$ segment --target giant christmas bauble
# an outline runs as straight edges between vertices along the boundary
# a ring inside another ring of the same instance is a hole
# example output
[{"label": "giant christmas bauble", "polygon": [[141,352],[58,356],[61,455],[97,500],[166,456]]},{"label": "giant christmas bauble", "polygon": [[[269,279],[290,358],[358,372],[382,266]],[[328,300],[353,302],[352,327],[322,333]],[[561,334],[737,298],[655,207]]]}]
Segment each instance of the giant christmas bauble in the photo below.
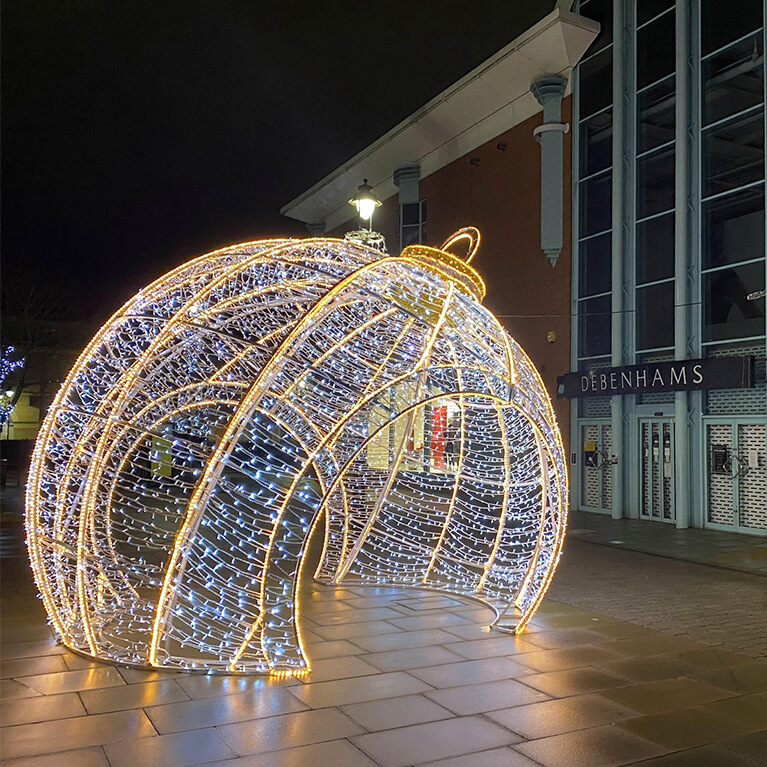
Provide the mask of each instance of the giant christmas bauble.
[{"label": "giant christmas bauble", "polygon": [[[566,511],[566,464],[550,400],[531,361],[481,302],[485,285],[468,262],[478,243],[477,231],[467,228],[439,249],[412,245],[396,258],[353,242],[330,239],[256,241],[229,247],[190,261],[140,292],[109,320],[78,359],[46,417],[35,448],[27,496],[28,547],[34,574],[54,631],[68,647],[101,659],[155,667],[238,672],[303,673],[309,668],[301,640],[299,579],[310,534],[325,529],[317,579],[423,588],[479,598],[495,610],[494,627],[518,632],[525,626],[545,592],[561,551]],[[448,251],[469,243],[468,260]]]}]

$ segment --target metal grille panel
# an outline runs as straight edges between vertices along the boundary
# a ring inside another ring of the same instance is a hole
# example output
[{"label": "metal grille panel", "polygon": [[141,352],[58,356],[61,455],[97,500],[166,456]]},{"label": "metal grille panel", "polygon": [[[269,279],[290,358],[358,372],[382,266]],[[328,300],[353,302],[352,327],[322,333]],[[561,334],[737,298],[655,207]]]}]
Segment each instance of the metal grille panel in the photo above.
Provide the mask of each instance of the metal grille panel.
[{"label": "metal grille panel", "polygon": [[638,398],[639,404],[647,404],[656,405],[673,404],[674,400],[674,391],[669,392],[642,393]]},{"label": "metal grille panel", "polygon": [[[741,526],[759,529],[767,529],[767,465],[765,461],[765,426],[761,424],[738,424],[739,460],[739,520]],[[749,452],[756,453],[758,467],[749,467]]]},{"label": "metal grille panel", "polygon": [[[599,508],[601,505],[599,476],[601,469],[586,465],[584,460],[582,467],[581,477],[582,488],[581,501],[584,506],[595,508]],[[599,426],[595,424],[581,426],[581,450],[584,442],[589,441],[595,441],[599,446]]]},{"label": "metal grille panel", "polygon": [[[657,490],[660,484],[661,477],[660,464],[660,460],[651,460],[651,467],[652,486],[653,492],[651,498],[650,508],[649,512],[653,518],[660,518],[660,510],[657,503]],[[657,424],[651,424],[651,433],[653,440],[656,436]],[[651,457],[654,459],[653,453],[651,448]],[[659,452],[662,450],[659,444]],[[658,438],[661,436],[658,434]]]},{"label": "metal grille panel", "polygon": [[611,414],[610,397],[586,397],[581,400],[581,416],[593,418],[605,417],[609,418]]},{"label": "metal grille panel", "polygon": [[[662,434],[659,466],[662,472],[663,512],[664,519],[669,520],[673,519],[674,512],[672,500],[673,486],[673,467],[674,463],[673,446],[673,436],[671,433],[671,424],[667,422],[662,424]],[[670,440],[671,460],[667,463],[665,460],[665,449],[666,439]]]},{"label": "metal grille panel", "polygon": [[641,423],[641,444],[640,448],[641,454],[641,506],[640,513],[645,515],[648,496],[651,497],[650,472],[650,461],[648,456],[650,436],[649,435],[649,424]]},{"label": "metal grille panel", "polygon": [[717,524],[730,525],[734,524],[733,505],[733,480],[731,473],[723,474],[713,473],[713,445],[725,445],[731,452],[733,441],[733,430],[729,424],[712,424],[708,426],[707,443],[708,465],[708,521]]},{"label": "metal grille panel", "polygon": [[[641,422],[641,500],[640,517],[647,519],[671,522],[675,520],[674,489],[674,454],[673,421],[666,419],[664,420],[645,420]],[[666,458],[666,449],[668,449],[668,462]]]},{"label": "metal grille panel", "polygon": [[641,425],[641,454],[642,494],[641,515],[647,517],[652,517],[652,512],[655,482],[655,478],[653,469],[652,450],[652,424],[644,421]]},{"label": "metal grille panel", "polygon": [[[637,399],[638,404],[653,404],[658,405],[669,404],[673,404],[674,400],[674,391],[669,392],[646,392],[639,395]],[[637,360],[637,364],[671,361],[675,358],[672,353],[665,353],[661,353],[638,355]]]},{"label": "metal grille panel", "polygon": [[766,364],[764,343],[756,345],[731,347],[718,347],[711,350],[710,356],[717,357],[752,355],[756,356],[755,365],[755,375],[756,387],[749,389],[731,389],[711,390],[707,392],[706,401],[706,413],[710,415],[754,415],[764,413],[767,390],[765,366]]},{"label": "metal grille panel", "polygon": [[[587,397],[579,399],[579,413],[582,418],[609,418],[611,414],[611,399],[608,395],[604,397]],[[585,372],[598,371],[610,367],[610,359],[600,359],[602,360],[581,365],[580,369]]]},{"label": "metal grille panel", "polygon": [[[612,508],[612,465],[605,460],[602,466],[603,482],[603,504],[604,508]],[[611,439],[611,426],[605,424],[602,428],[603,449],[605,456],[609,456],[612,450]]]}]

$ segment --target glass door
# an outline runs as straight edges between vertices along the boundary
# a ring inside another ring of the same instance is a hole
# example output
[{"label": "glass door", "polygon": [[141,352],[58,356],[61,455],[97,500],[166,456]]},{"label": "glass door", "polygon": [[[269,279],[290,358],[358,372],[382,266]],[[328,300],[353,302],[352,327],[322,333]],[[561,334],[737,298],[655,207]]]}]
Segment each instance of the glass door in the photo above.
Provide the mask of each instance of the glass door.
[{"label": "glass door", "polygon": [[580,424],[580,470],[580,492],[579,505],[580,509],[610,512],[612,507],[612,466],[609,462],[611,447],[611,426],[609,422],[581,423]]},{"label": "glass door", "polygon": [[706,486],[707,490],[706,526],[754,534],[767,534],[767,429],[763,423],[749,422],[733,419],[709,421],[706,427],[708,461]]},{"label": "glass door", "polygon": [[673,418],[647,418],[640,420],[640,454],[641,458],[640,511],[640,519],[675,523],[674,462],[674,439]]}]

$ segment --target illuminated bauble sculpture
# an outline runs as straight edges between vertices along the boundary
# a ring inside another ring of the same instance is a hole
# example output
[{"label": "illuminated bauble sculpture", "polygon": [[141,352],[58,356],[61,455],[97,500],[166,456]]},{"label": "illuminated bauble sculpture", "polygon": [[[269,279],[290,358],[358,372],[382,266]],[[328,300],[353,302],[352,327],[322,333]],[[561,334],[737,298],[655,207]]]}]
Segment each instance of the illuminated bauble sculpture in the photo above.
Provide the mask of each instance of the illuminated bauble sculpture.
[{"label": "illuminated bauble sculpture", "polygon": [[256,241],[229,247],[188,262],[140,292],[109,320],[78,359],[44,421],[34,452],[27,497],[28,548],[35,577],[54,631],[68,647],[103,660],[156,667],[231,672],[302,673],[309,669],[300,634],[299,578],[309,535],[324,522],[324,545],[316,577],[329,583],[350,582],[424,588],[478,598],[496,611],[494,627],[520,632],[542,599],[558,560],[564,533],[567,497],[565,458],[551,403],[532,362],[481,302],[485,285],[467,261],[447,251],[463,239],[475,251],[479,232],[469,228],[438,249],[412,245],[396,258],[352,242],[330,239]]}]

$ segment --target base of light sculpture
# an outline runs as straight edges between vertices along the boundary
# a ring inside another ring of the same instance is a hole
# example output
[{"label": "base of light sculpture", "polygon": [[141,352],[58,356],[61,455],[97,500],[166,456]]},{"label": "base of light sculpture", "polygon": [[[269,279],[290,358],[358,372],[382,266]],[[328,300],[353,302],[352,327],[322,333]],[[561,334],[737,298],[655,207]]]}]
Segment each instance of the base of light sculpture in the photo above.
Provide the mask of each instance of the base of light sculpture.
[{"label": "base of light sculpture", "polygon": [[[470,263],[479,243],[479,232],[468,227],[439,249],[418,245],[393,258],[360,243],[329,239],[262,241],[233,246],[193,260],[141,291],[108,321],[76,362],[43,422],[31,464],[26,517],[29,557],[54,632],[69,648],[88,656],[130,666],[227,673],[305,674],[309,668],[301,635],[301,580],[308,540],[323,521],[325,527],[316,579],[337,585],[355,581],[471,598],[495,610],[494,629],[521,632],[546,591],[561,552],[568,503],[565,455],[548,395],[531,361],[481,302],[486,288]],[[469,242],[465,259],[445,249]]]},{"label": "base of light sculpture", "polygon": [[[372,583],[359,580],[350,580],[337,584],[315,578],[314,583],[331,588],[346,589],[350,587],[373,590],[382,588],[416,592],[420,592],[425,597],[432,597],[436,596],[449,597],[462,602],[475,604],[495,614],[495,618],[485,625],[488,632],[496,632],[516,636],[518,623],[523,614],[516,609],[514,616],[509,616],[505,605],[492,605],[476,595],[458,593],[439,589],[430,589],[423,586],[386,583]],[[268,676],[274,678],[295,677],[300,678],[311,674],[311,651],[307,651],[307,668],[286,671],[267,668],[240,669],[233,671],[227,666],[179,666],[160,668],[145,663],[111,659],[92,655],[88,652],[59,642],[71,652],[87,660],[143,671],[160,671],[165,670],[183,674],[213,676]],[[507,625],[499,623],[504,618],[511,618],[511,623]]]}]

